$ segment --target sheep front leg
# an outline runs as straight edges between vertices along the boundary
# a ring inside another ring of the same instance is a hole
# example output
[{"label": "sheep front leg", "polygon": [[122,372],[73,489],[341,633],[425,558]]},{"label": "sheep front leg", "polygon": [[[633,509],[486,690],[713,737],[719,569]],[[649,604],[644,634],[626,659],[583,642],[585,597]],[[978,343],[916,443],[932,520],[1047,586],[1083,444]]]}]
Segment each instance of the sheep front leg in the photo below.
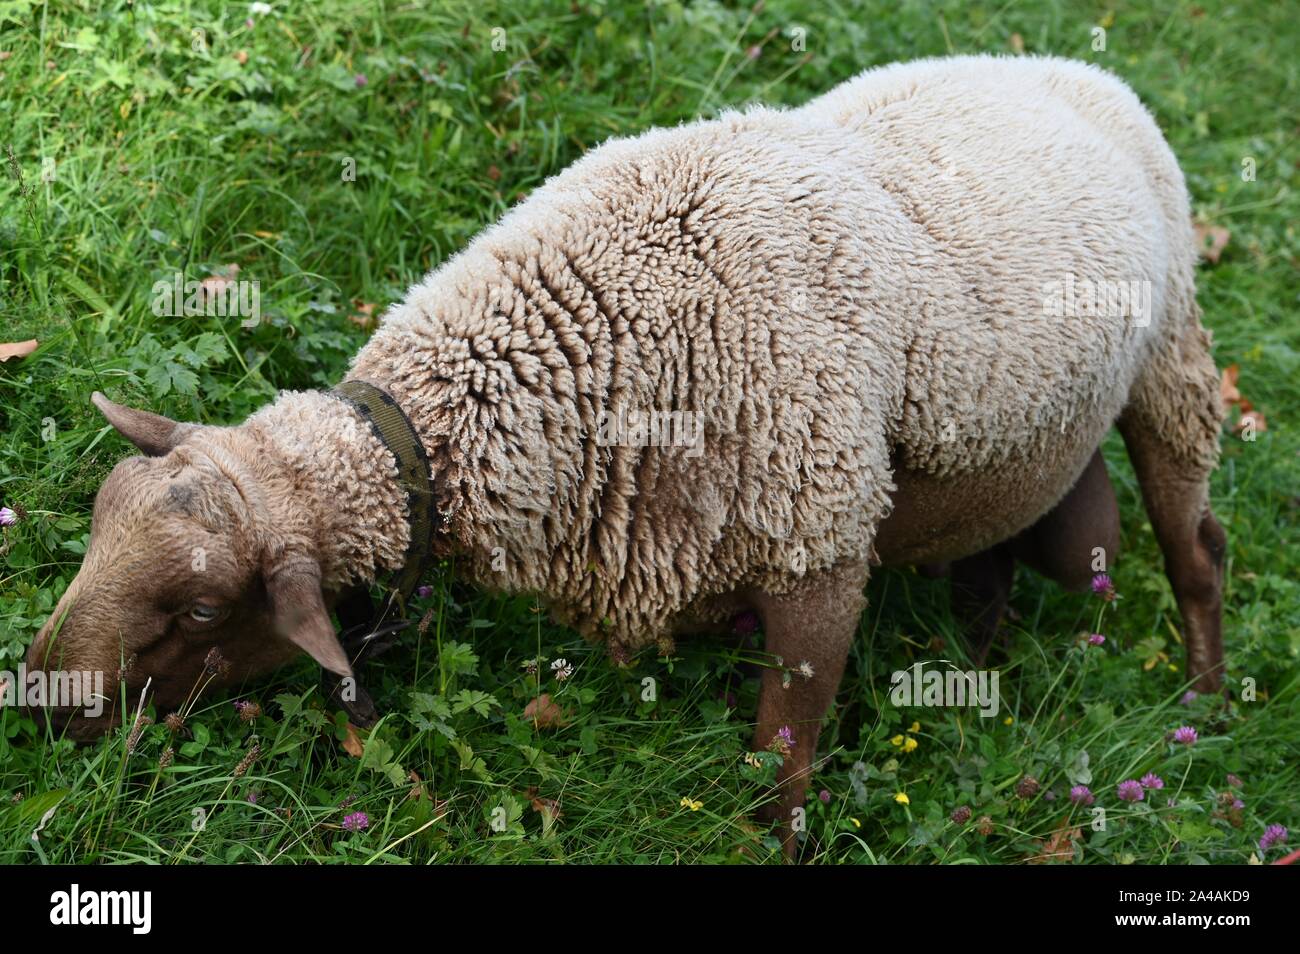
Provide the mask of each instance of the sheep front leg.
[{"label": "sheep front leg", "polygon": [[[866,565],[854,565],[807,575],[791,593],[778,596],[758,593],[753,601],[764,626],[767,653],[782,660],[783,666],[764,669],[759,699],[755,749],[789,746],[778,776],[779,798],[763,807],[763,820],[780,822],[780,835],[787,858],[794,859],[797,847],[795,819],[803,807],[805,789],[811,774],[822,719],[833,702],[865,601],[862,593],[868,574]],[[786,670],[794,670],[787,685],[782,677]]]}]

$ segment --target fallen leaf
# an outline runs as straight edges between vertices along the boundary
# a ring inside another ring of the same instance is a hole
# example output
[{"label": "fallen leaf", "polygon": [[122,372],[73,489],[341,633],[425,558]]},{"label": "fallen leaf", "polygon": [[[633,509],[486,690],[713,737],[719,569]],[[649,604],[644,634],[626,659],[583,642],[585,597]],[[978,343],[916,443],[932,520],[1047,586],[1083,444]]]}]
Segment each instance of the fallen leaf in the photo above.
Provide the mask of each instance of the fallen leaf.
[{"label": "fallen leaf", "polygon": [[226,289],[236,282],[240,268],[239,264],[231,263],[201,281],[199,287],[199,299],[201,307],[205,308],[210,301],[214,302],[224,295]]},{"label": "fallen leaf", "polygon": [[1201,222],[1194,222],[1194,229],[1200,257],[1214,264],[1218,263],[1223,250],[1229,242],[1230,236],[1229,230],[1223,227]]},{"label": "fallen leaf", "polygon": [[532,720],[537,728],[541,729],[558,727],[564,725],[566,720],[566,714],[562,708],[552,700],[548,693],[543,693],[528,703],[523,713],[525,718]]},{"label": "fallen leaf", "polygon": [[1022,54],[1025,50],[1023,37],[1018,33],[1012,33],[1009,38],[1009,45],[1013,52],[1017,54]]},{"label": "fallen leaf", "polygon": [[1250,406],[1248,401],[1243,400],[1241,404],[1242,412],[1237,423],[1234,427],[1234,433],[1239,435],[1249,427],[1253,433],[1261,433],[1267,430],[1266,420],[1262,412],[1255,410]]},{"label": "fallen leaf", "polygon": [[[1027,856],[1026,861],[1030,864],[1042,864],[1052,862],[1064,862],[1069,863],[1075,861],[1075,846],[1082,833],[1079,827],[1068,827],[1068,820],[1062,819],[1061,826],[1047,838],[1034,841],[1040,850],[1039,854]],[[1082,845],[1079,845],[1079,855],[1082,856]]]},{"label": "fallen leaf", "polygon": [[38,342],[35,338],[26,341],[14,343],[0,343],[0,362],[7,361],[12,358],[22,358],[34,352],[38,346]]},{"label": "fallen leaf", "polygon": [[1223,369],[1220,384],[1220,391],[1225,413],[1242,399],[1237,386],[1240,368],[1235,363]]},{"label": "fallen leaf", "polygon": [[557,819],[561,816],[560,803],[556,800],[538,797],[538,790],[536,786],[529,786],[526,791],[526,795],[530,800],[531,806],[534,811],[545,814],[550,814],[553,818]]},{"label": "fallen leaf", "polygon": [[344,750],[350,755],[357,758],[361,758],[364,753],[364,743],[357,729],[353,724],[349,722],[346,727],[346,732],[345,737],[341,744]]},{"label": "fallen leaf", "polygon": [[498,167],[494,163],[487,168],[487,175],[490,180],[497,181],[501,178],[501,173]]},{"label": "fallen leaf", "polygon": [[349,315],[348,320],[364,330],[371,330],[378,324],[374,315],[375,304],[364,302],[358,299],[353,299],[352,304],[355,310],[353,314]]},{"label": "fallen leaf", "polygon": [[413,770],[409,770],[407,776],[408,780],[412,783],[407,795],[407,799],[417,800],[423,798],[428,798],[432,800],[419,774]]},{"label": "fallen leaf", "polygon": [[1239,435],[1249,428],[1254,433],[1267,431],[1267,424],[1263,413],[1255,409],[1252,402],[1241,394],[1238,384],[1240,368],[1235,363],[1222,370],[1220,392],[1225,415],[1229,413],[1232,407],[1236,406],[1240,412],[1239,418],[1233,429],[1234,434]]}]

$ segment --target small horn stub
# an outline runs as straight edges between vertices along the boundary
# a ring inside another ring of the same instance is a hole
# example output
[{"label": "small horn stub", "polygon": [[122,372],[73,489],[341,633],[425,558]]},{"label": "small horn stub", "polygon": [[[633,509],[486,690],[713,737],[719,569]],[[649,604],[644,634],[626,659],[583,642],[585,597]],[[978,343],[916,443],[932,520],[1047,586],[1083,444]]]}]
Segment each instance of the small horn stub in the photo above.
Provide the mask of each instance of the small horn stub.
[{"label": "small horn stub", "polygon": [[196,425],[179,423],[161,415],[120,405],[106,398],[101,392],[96,391],[91,394],[91,401],[117,431],[147,456],[163,456],[172,450]]}]

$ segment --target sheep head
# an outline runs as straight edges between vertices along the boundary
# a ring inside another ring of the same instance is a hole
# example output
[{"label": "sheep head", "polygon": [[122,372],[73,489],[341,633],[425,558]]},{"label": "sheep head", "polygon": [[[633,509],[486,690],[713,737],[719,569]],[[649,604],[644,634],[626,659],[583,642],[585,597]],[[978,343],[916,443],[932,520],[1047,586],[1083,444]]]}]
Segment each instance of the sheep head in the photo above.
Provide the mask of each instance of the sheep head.
[{"label": "sheep head", "polygon": [[349,663],[335,634],[310,537],[311,517],[293,491],[292,477],[250,429],[179,424],[159,415],[118,405],[97,393],[91,399],[112,425],[147,456],[126,458],[115,466],[96,497],[89,544],[82,567],[27,653],[28,674],[76,673],[102,673],[103,705],[72,707],[63,699],[48,699],[43,710],[52,723],[75,738],[92,738],[122,721],[120,697],[124,682],[130,709],[147,680],[159,712],[179,708],[197,688],[230,685],[270,670],[306,651],[328,670],[350,676]]}]

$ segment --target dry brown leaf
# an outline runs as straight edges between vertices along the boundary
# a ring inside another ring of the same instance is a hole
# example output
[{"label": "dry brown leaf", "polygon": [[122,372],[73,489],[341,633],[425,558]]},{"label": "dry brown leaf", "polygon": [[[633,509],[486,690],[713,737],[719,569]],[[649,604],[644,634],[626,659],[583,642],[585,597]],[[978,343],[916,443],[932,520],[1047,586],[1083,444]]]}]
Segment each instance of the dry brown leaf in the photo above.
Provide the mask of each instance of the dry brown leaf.
[{"label": "dry brown leaf", "polygon": [[1242,399],[1237,386],[1240,368],[1235,363],[1223,369],[1220,384],[1220,391],[1225,413]]},{"label": "dry brown leaf", "polygon": [[38,342],[35,338],[26,341],[13,343],[0,343],[0,362],[7,361],[12,358],[22,358],[34,352],[38,346]]},{"label": "dry brown leaf", "polygon": [[1242,412],[1238,421],[1234,428],[1234,433],[1239,435],[1249,427],[1254,434],[1267,431],[1267,423],[1264,415],[1250,406],[1248,401],[1243,400],[1241,404]]},{"label": "dry brown leaf", "polygon": [[1023,37],[1018,33],[1012,33],[1009,38],[1009,45],[1013,52],[1017,54],[1023,54],[1025,48]]},{"label": "dry brown leaf", "polygon": [[201,307],[206,308],[209,302],[215,302],[222,298],[227,288],[236,282],[240,267],[237,263],[231,263],[199,282],[199,299]]},{"label": "dry brown leaf", "polygon": [[[1063,819],[1060,827],[1046,839],[1035,840],[1040,849],[1040,854],[1027,856],[1026,861],[1030,864],[1043,864],[1051,862],[1059,862],[1070,863],[1075,861],[1075,846],[1081,836],[1081,829],[1077,827],[1068,827],[1068,822]],[[1079,855],[1082,856],[1082,845],[1079,844]]]},{"label": "dry brown leaf", "polygon": [[1218,263],[1223,250],[1229,242],[1230,234],[1229,229],[1202,222],[1194,222],[1194,229],[1200,257],[1214,264]]},{"label": "dry brown leaf", "polygon": [[557,820],[562,816],[560,804],[558,800],[538,797],[536,786],[530,786],[527,791],[531,806],[534,811],[549,816],[552,821]]},{"label": "dry brown leaf", "polygon": [[348,320],[364,330],[372,330],[377,324],[376,319],[373,313],[376,306],[372,303],[364,302],[358,299],[353,299],[352,304],[355,311],[349,316]]},{"label": "dry brown leaf", "polygon": [[562,708],[552,700],[548,693],[543,693],[528,703],[523,713],[525,718],[532,720],[537,728],[542,729],[559,727],[565,724],[566,714]]},{"label": "dry brown leaf", "polygon": [[341,744],[343,749],[350,755],[357,758],[361,758],[364,753],[364,743],[357,729],[353,724],[349,722],[346,727],[346,734],[344,739]]},{"label": "dry brown leaf", "polygon": [[1267,423],[1263,413],[1255,409],[1252,402],[1241,394],[1238,384],[1240,368],[1234,363],[1223,370],[1220,383],[1220,391],[1225,415],[1236,405],[1241,413],[1233,429],[1234,434],[1240,435],[1249,427],[1254,434],[1267,431]]}]

